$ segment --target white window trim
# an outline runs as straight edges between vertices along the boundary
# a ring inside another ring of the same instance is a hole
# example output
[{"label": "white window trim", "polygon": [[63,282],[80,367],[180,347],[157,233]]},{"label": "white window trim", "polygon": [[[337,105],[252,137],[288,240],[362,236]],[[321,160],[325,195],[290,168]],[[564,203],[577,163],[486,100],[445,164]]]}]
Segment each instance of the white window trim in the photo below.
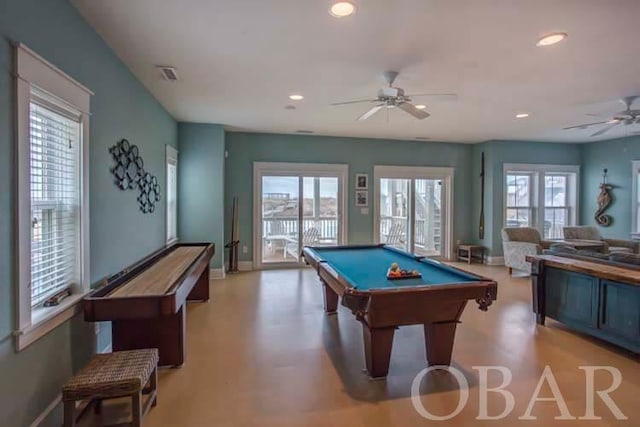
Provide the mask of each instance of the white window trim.
[{"label": "white window trim", "polygon": [[[341,218],[339,232],[342,246],[348,244],[348,215],[349,211],[348,198],[349,191],[348,170],[348,165],[344,164],[302,163],[274,162],[253,162],[253,265],[254,269],[284,268],[288,265],[281,263],[262,263],[262,217],[261,213],[262,205],[261,177],[266,174],[273,176],[284,176],[308,174],[320,177],[338,177],[342,184],[339,188],[338,200],[341,204],[340,214]],[[300,265],[290,265],[295,268]]]},{"label": "white window trim", "polygon": [[638,203],[640,202],[638,196],[638,191],[640,190],[638,187],[638,176],[640,173],[640,160],[632,160],[632,203],[631,208],[632,212],[632,224],[631,237],[634,239],[640,239],[640,230],[638,229],[640,225],[638,222]]},{"label": "white window trim", "polygon": [[[167,244],[171,244],[177,242],[179,239],[177,230],[178,216],[178,209],[177,205],[178,201],[177,186],[176,184],[176,210],[175,214],[176,218],[176,236],[173,238],[169,238],[168,234],[169,226],[169,210],[168,206],[169,176],[166,172],[166,193],[165,198],[167,206],[165,212],[165,233],[167,238],[166,241]],[[177,183],[178,165],[178,150],[171,146],[166,144],[166,165],[171,164],[175,164],[176,174],[176,183]]]},{"label": "white window trim", "polygon": [[542,180],[544,174],[562,173],[575,174],[575,181],[569,190],[575,192],[574,198],[575,202],[575,206],[570,206],[570,216],[572,224],[578,224],[579,220],[580,204],[580,166],[576,165],[537,164],[503,163],[502,190],[503,206],[502,211],[503,221],[503,227],[507,226],[506,210],[507,208],[507,191],[506,176],[510,173],[533,173],[538,175],[531,178],[534,185],[532,207],[534,213],[532,219],[532,227],[537,229],[544,238],[544,193],[541,189],[544,184]]},{"label": "white window trim", "polygon": [[[18,275],[16,295],[16,329],[14,333],[16,350],[20,351],[79,312],[81,307],[80,302],[90,288],[89,225],[89,137],[90,97],[94,94],[82,85],[22,44],[16,43],[14,47],[14,70],[16,93],[15,131],[17,160],[17,216],[17,269]],[[80,217],[82,262],[81,269],[81,285],[79,289],[73,289],[73,294],[56,307],[31,309],[30,271],[31,239],[30,186],[30,156],[29,114],[32,85],[56,97],[60,102],[68,105],[81,112],[82,139],[81,158],[81,184],[80,195],[81,213]]]},{"label": "white window trim", "polygon": [[455,169],[451,167],[434,167],[374,165],[374,179],[373,183],[374,191],[374,199],[373,203],[374,209],[374,242],[380,242],[380,221],[379,217],[380,207],[380,178],[403,179],[438,179],[445,183],[444,201],[441,216],[442,220],[442,228],[444,239],[442,252],[445,259],[455,259],[453,239],[454,241],[454,179]]}]

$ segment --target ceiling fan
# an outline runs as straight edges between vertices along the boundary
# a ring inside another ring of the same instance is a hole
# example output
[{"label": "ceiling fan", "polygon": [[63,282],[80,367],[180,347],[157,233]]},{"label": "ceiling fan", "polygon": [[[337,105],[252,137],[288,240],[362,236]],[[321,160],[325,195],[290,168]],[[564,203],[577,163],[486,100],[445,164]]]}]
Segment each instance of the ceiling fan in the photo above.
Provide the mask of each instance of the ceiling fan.
[{"label": "ceiling fan", "polygon": [[626,126],[634,124],[640,124],[640,109],[631,109],[632,105],[639,96],[628,96],[619,100],[625,105],[625,110],[617,113],[609,120],[590,123],[567,127],[563,130],[578,129],[585,129],[591,126],[606,124],[608,125],[589,136],[592,137],[599,136],[607,132],[617,125],[622,124]]},{"label": "ceiling fan", "polygon": [[333,103],[330,105],[334,106],[368,102],[376,104],[356,120],[362,121],[371,117],[384,108],[392,108],[396,107],[418,119],[423,120],[431,115],[422,109],[418,108],[411,102],[413,97],[417,97],[428,96],[443,99],[456,99],[456,94],[418,94],[406,95],[403,89],[398,87],[394,87],[393,83],[399,73],[395,71],[385,71],[383,76],[388,85],[378,90],[377,98],[371,99],[366,99]]}]

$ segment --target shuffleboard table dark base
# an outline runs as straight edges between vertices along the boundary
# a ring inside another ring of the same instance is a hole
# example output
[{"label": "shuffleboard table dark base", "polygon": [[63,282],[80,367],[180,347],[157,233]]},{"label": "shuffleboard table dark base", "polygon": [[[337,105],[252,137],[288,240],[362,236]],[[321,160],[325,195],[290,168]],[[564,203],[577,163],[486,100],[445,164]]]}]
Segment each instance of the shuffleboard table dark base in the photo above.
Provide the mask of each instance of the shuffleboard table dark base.
[{"label": "shuffleboard table dark base", "polygon": [[[114,351],[132,350],[157,347],[159,356],[158,366],[178,367],[184,364],[186,351],[186,301],[209,301],[209,263],[214,252],[213,244],[176,244],[158,252],[106,280],[106,285],[96,290],[85,299],[85,321],[112,321],[112,347]],[[161,295],[127,296],[114,297],[110,295],[157,262],[177,247],[203,245],[203,252],[178,278],[166,293]]]}]

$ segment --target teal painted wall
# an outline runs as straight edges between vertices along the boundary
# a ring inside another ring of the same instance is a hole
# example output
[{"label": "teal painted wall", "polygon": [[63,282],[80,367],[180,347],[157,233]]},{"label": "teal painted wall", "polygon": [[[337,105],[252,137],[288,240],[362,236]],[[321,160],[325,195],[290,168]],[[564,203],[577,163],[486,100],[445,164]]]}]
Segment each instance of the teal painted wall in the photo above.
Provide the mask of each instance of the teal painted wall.
[{"label": "teal painted wall", "polygon": [[[95,92],[91,104],[90,176],[91,276],[93,281],[115,272],[162,246],[165,238],[165,205],[161,201],[154,214],[143,215],[138,209],[135,192],[118,190],[109,171],[112,161],[107,149],[123,136],[139,146],[147,170],[158,177],[160,184],[165,182],[165,144],[177,145],[177,126],[175,122],[66,0],[0,0],[0,152],[0,425],[8,427],[29,425],[34,419],[57,395],[64,380],[87,360],[96,345],[92,325],[83,321],[80,316],[62,325],[20,353],[14,352],[11,334],[15,326],[14,287],[16,280],[14,265],[14,190],[13,95],[11,41],[23,42],[46,59]],[[100,338],[100,347],[108,343],[109,329],[106,323]],[[60,425],[62,419],[51,417],[44,425]],[[162,184],[163,202],[166,190]]]},{"label": "teal painted wall", "polygon": [[[467,144],[346,138],[298,135],[243,133],[230,132],[226,137],[228,156],[226,164],[225,195],[225,206],[227,217],[231,215],[232,196],[239,196],[240,246],[248,246],[248,253],[240,253],[240,261],[251,261],[253,254],[252,242],[253,226],[252,220],[253,198],[253,162],[339,163],[349,165],[349,198],[348,233],[349,243],[360,243],[371,242],[373,238],[373,207],[371,199],[369,214],[364,216],[354,205],[354,184],[355,174],[366,173],[372,178],[374,165],[434,166],[455,168],[454,190],[455,194],[454,240],[467,240],[471,235],[471,225],[468,219],[468,213],[472,208],[470,186],[471,146]],[[228,238],[229,226],[225,228]],[[369,196],[373,193],[370,185]]]},{"label": "teal painted wall", "polygon": [[629,137],[586,144],[583,147],[583,184],[581,193],[582,207],[581,222],[586,225],[597,225],[593,216],[597,208],[597,198],[602,177],[603,169],[608,168],[608,182],[614,186],[612,192],[614,201],[607,213],[613,217],[613,224],[608,227],[599,227],[601,233],[604,237],[629,239],[632,231],[632,173],[631,160],[640,160],[640,136]]},{"label": "teal painted wall", "polygon": [[[501,231],[503,227],[504,207],[504,188],[503,165],[507,163],[576,165],[582,164],[582,145],[578,144],[546,143],[522,141],[491,141],[474,146],[473,159],[475,176],[479,176],[480,152],[485,151],[486,172],[487,176],[485,199],[486,218],[485,238],[481,243],[488,248],[490,256],[502,256],[503,252],[502,247]],[[474,180],[475,207],[474,212],[479,213],[479,180]],[[473,218],[475,229],[477,235],[477,219]]]},{"label": "teal painted wall", "polygon": [[224,171],[225,133],[222,126],[213,124],[179,123],[178,128],[179,149],[178,180],[178,210],[178,236],[181,241],[214,242],[216,246],[215,255],[211,263],[212,268],[221,268],[223,264],[224,230]]}]

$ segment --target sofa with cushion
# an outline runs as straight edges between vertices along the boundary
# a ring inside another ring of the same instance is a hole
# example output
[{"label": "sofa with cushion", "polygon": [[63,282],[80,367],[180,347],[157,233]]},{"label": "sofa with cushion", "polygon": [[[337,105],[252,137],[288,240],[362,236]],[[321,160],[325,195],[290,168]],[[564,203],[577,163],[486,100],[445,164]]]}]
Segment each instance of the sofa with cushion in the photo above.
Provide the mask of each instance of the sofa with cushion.
[{"label": "sofa with cushion", "polygon": [[608,254],[587,250],[578,250],[574,247],[570,245],[561,243],[555,243],[543,251],[543,255],[551,255],[560,256],[573,259],[592,262],[634,270],[640,270],[640,254],[634,254],[622,252],[615,252]]},{"label": "sofa with cushion", "polygon": [[619,252],[636,254],[640,253],[640,241],[617,239],[610,239],[602,238],[597,227],[593,226],[569,226],[563,228],[564,239],[569,240],[592,240],[604,242],[604,253],[610,253]]}]

